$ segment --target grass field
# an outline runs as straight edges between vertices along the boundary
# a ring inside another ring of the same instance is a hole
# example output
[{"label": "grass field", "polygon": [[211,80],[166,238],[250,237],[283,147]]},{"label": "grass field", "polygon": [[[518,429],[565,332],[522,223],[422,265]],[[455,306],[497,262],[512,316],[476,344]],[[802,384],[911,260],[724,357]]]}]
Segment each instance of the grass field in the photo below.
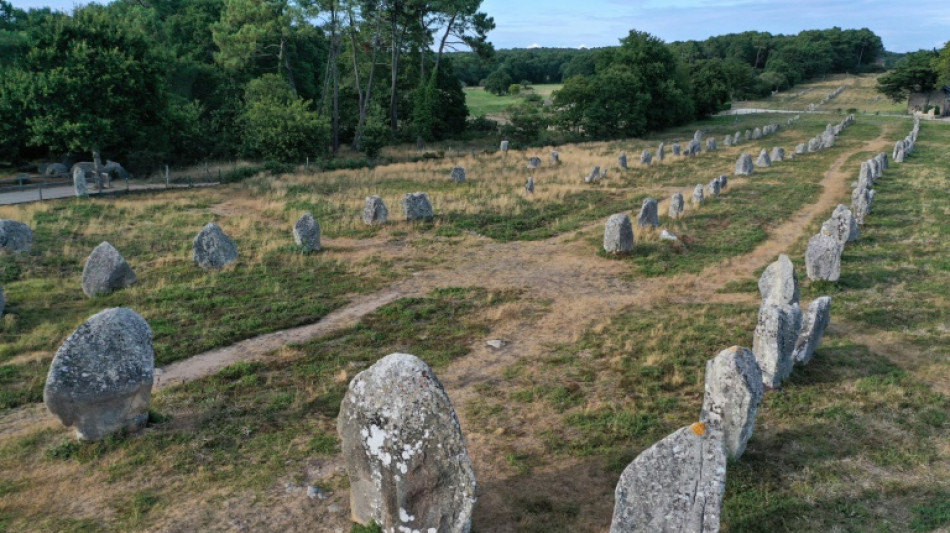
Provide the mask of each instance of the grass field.
[{"label": "grass field", "polygon": [[[828,151],[798,157],[732,180],[722,195],[670,222],[661,204],[661,225],[681,237],[677,244],[659,240],[656,230],[638,228],[635,253],[617,259],[600,253],[605,218],[614,211],[636,214],[644,197],[662,200],[732,171],[738,153],[801,143],[843,117],[810,113],[773,136],[690,158],[673,157],[646,167],[637,163],[640,151],[690,138],[697,128],[716,138],[788,117],[771,115],[716,117],[647,138],[558,146],[562,165],[549,165],[548,148],[501,153],[446,143],[441,157],[409,161],[407,148],[387,149],[400,162],[371,169],[258,176],[219,188],[0,208],[0,216],[30,223],[37,237],[30,254],[0,256],[0,271],[7,309],[0,323],[0,531],[350,531],[348,481],[343,472],[334,421],[348,381],[379,358],[396,351],[416,354],[433,366],[458,412],[480,487],[473,532],[607,531],[618,473],[645,447],[699,417],[706,360],[731,345],[751,346],[759,298],[755,280],[777,253],[789,253],[800,275],[803,304],[821,295],[833,296],[832,323],[813,361],[767,395],[745,456],[728,466],[723,531],[938,531],[950,527],[950,318],[950,213],[949,124],[924,122],[915,155],[886,171],[860,240],[847,246],[839,283],[804,280],[804,247],[837,202],[847,203],[862,160],[890,147],[912,127],[906,118],[861,115]],[[102,307],[129,306],[147,318],[155,334],[157,364],[163,366],[258,334],[317,320],[353,301],[385,291],[400,297],[329,333],[154,393],[149,426],[141,433],[81,444],[38,405],[51,356],[70,331]],[[130,289],[90,300],[81,295],[80,278],[84,257],[104,239],[124,253],[141,280]],[[211,219],[238,241],[240,261],[221,272],[203,272],[190,261],[190,238]],[[292,244],[290,225],[306,210],[322,224],[325,251],[305,256]],[[400,222],[402,194],[427,191],[437,214],[431,222]],[[378,193],[389,207],[391,224],[370,228],[359,221],[363,199]],[[609,171],[606,179],[593,185],[581,182],[595,164]],[[468,181],[455,185],[448,176],[455,163],[466,167]],[[616,167],[621,150],[629,155],[630,170]],[[528,175],[535,177],[535,195],[522,191]],[[542,168],[526,169],[530,156],[542,157]],[[505,339],[502,350],[486,346],[487,339]]]},{"label": "grass field", "polygon": [[[906,102],[893,102],[875,90],[878,74],[872,75],[831,75],[822,80],[801,84],[790,89],[760,100],[733,102],[733,108],[777,109],[801,111],[807,109],[810,104],[818,106],[817,110],[827,112],[851,112],[865,114],[906,114]],[[844,91],[826,103],[822,103],[823,98],[842,86]]]},{"label": "grass field", "polygon": [[532,86],[530,90],[523,91],[521,95],[507,95],[497,96],[486,91],[480,87],[468,87],[464,89],[466,104],[472,117],[478,117],[503,113],[512,105],[519,103],[525,95],[536,94],[545,99],[549,98],[553,92],[560,88],[562,84],[541,84]]}]

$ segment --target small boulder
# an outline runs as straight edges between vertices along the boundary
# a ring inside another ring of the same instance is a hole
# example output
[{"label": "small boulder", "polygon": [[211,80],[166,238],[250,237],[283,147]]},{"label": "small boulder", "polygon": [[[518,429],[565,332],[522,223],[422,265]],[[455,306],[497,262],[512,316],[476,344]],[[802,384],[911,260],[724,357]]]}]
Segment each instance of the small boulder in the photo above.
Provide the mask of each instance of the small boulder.
[{"label": "small boulder", "polygon": [[607,219],[604,235],[604,250],[609,253],[628,253],[632,251],[634,247],[634,237],[632,224],[630,218],[625,214],[621,213],[612,215]]},{"label": "small boulder", "polygon": [[837,239],[829,234],[820,232],[809,240],[805,256],[807,275],[810,280],[817,280],[836,281],[840,278],[842,248]]},{"label": "small boulder", "polygon": [[365,198],[365,203],[362,212],[362,220],[367,225],[380,225],[385,224],[388,220],[388,210],[381,197],[374,195]]},{"label": "small boulder", "polygon": [[426,193],[422,192],[408,193],[402,198],[402,207],[407,221],[424,220],[428,220],[434,217],[433,209]]},{"label": "small boulder", "polygon": [[464,168],[460,166],[454,166],[451,171],[450,178],[452,182],[461,183],[465,182],[466,177],[466,173]]},{"label": "small boulder", "polygon": [[706,140],[706,144],[705,148],[707,152],[715,151],[718,149],[717,144],[715,138],[711,137]]},{"label": "small boulder", "polygon": [[375,522],[385,531],[437,531],[451,533],[466,533],[470,530],[472,510],[476,500],[476,481],[457,416],[448,396],[431,368],[414,355],[394,353],[381,359],[351,381],[341,404],[337,424],[346,471],[350,481],[350,504],[352,520],[365,525]]},{"label": "small boulder", "polygon": [[53,176],[65,174],[68,174],[70,170],[67,166],[60,163],[53,163],[46,166],[44,170],[43,174],[47,176]]},{"label": "small boulder", "polygon": [[720,182],[718,177],[709,182],[705,189],[706,195],[710,197],[714,197],[719,195],[721,191],[720,186],[721,188]]},{"label": "small boulder", "polygon": [[0,250],[13,253],[30,251],[33,241],[33,234],[32,230],[27,224],[17,221],[6,219],[0,219]]},{"label": "small boulder", "polygon": [[107,309],[94,315],[71,334],[56,353],[50,368],[44,389],[44,401],[48,409],[66,426],[75,426],[77,437],[83,440],[98,440],[121,430],[136,431],[146,425],[154,374],[154,356],[151,331],[145,320],[132,310],[122,307]]},{"label": "small boulder", "polygon": [[560,154],[556,151],[552,151],[550,154],[551,163],[556,166],[560,164],[559,155]]},{"label": "small boulder", "polygon": [[136,282],[137,278],[130,266],[117,249],[109,243],[104,241],[97,246],[88,257],[84,266],[82,276],[82,290],[89,297],[110,293],[128,287]]},{"label": "small boulder", "polygon": [[722,190],[726,188],[728,184],[728,176],[725,174],[721,174],[718,178],[718,179],[720,183],[720,190]]},{"label": "small boulder", "polygon": [[293,235],[295,243],[306,253],[321,250],[321,228],[319,224],[312,215],[311,213],[307,212],[298,219],[293,228]]},{"label": "small boulder", "polygon": [[666,229],[661,230],[660,239],[662,240],[673,241],[677,241],[679,240],[677,236],[671,232]]},{"label": "small boulder", "polygon": [[637,223],[639,227],[656,227],[659,225],[658,216],[658,205],[656,200],[651,198],[646,198],[643,202],[640,212],[637,219]]},{"label": "small boulder", "polygon": [[675,156],[680,156],[681,154],[681,148],[680,143],[676,142],[671,146],[672,154]]},{"label": "small boulder", "polygon": [[528,163],[527,167],[530,169],[535,169],[541,166],[541,159],[538,157],[532,157],[528,159]]},{"label": "small boulder", "polygon": [[584,178],[584,183],[592,183],[597,181],[601,178],[600,171],[600,166],[594,166],[590,174]]},{"label": "small boulder", "polygon": [[627,155],[625,153],[621,153],[618,157],[618,165],[620,169],[624,170],[628,169]]},{"label": "small boulder", "polygon": [[722,430],[727,453],[731,459],[738,459],[743,454],[747,444],[752,435],[758,410],[763,397],[764,389],[761,370],[752,351],[744,347],[734,346],[721,352],[706,363],[705,394],[700,420],[708,425],[716,426]]},{"label": "small boulder", "polygon": [[805,154],[807,151],[807,147],[805,143],[801,143],[795,146],[794,152],[795,154],[800,155]]},{"label": "small boulder", "polygon": [[676,532],[709,533],[719,531],[723,496],[725,488],[727,460],[721,432],[702,423],[697,423],[678,430],[644,451],[628,465],[621,475],[615,490],[615,504],[610,533],[649,532]]},{"label": "small boulder", "polygon": [[220,269],[236,261],[238,254],[237,246],[231,238],[214,222],[206,224],[193,241],[193,261],[204,269]]},{"label": "small boulder", "polygon": [[809,306],[803,317],[802,326],[793,351],[793,361],[797,364],[807,364],[813,356],[823,337],[824,332],[830,321],[830,310],[832,301],[831,297],[820,297],[813,301]]}]

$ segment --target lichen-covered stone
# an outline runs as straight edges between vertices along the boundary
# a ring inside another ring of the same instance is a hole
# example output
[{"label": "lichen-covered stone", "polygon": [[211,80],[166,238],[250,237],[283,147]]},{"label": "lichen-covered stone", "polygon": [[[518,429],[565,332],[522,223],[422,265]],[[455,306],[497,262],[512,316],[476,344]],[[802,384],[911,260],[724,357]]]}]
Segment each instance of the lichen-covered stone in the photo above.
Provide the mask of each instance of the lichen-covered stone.
[{"label": "lichen-covered stone", "polygon": [[837,240],[842,247],[848,242],[856,241],[860,235],[860,231],[852,211],[844,205],[839,204],[832,214],[830,219],[823,224],[822,229],[823,233],[827,232]]},{"label": "lichen-covered stone", "polygon": [[794,363],[792,356],[800,329],[802,316],[800,308],[797,303],[789,305],[777,305],[764,302],[759,311],[757,324],[754,332],[753,349],[757,362],[762,373],[763,383],[766,387],[775,388],[790,375]]},{"label": "lichen-covered stone", "polygon": [[641,453],[622,473],[615,490],[615,504],[610,533],[638,533],[671,532],[710,533],[719,531],[723,495],[725,487],[727,459],[720,430],[697,423],[678,430]]},{"label": "lichen-covered stone", "polygon": [[426,193],[422,192],[408,193],[402,198],[402,207],[405,214],[405,220],[410,221],[433,219],[434,215],[432,206]]},{"label": "lichen-covered stone", "polygon": [[789,304],[798,303],[800,298],[798,283],[793,264],[787,255],[781,254],[776,261],[770,264],[764,271],[760,278],[758,285],[763,304]]},{"label": "lichen-covered stone", "polygon": [[793,353],[793,361],[797,364],[806,364],[811,360],[823,337],[824,332],[830,321],[830,311],[832,299],[826,296],[818,298],[809,305],[804,315],[801,328]]},{"label": "lichen-covered stone", "polygon": [[97,313],[75,330],[57,351],[51,365],[44,389],[44,401],[48,409],[66,426],[75,426],[77,437],[84,440],[98,440],[121,430],[135,431],[144,426],[147,420],[154,374],[154,354],[152,344],[152,333],[147,323],[135,312],[126,308],[111,308]]},{"label": "lichen-covered stone", "polygon": [[82,290],[89,297],[110,293],[127,287],[135,283],[137,279],[131,267],[116,248],[109,243],[104,241],[97,246],[88,257],[84,266],[82,276]]},{"label": "lichen-covered stone", "polygon": [[632,224],[630,218],[625,213],[611,215],[608,219],[605,226],[604,241],[603,245],[606,252],[611,253],[627,253],[632,251],[634,247],[634,237]]},{"label": "lichen-covered stone", "polygon": [[221,228],[214,222],[209,222],[193,240],[193,261],[204,269],[220,269],[236,261],[238,254],[237,246],[231,238],[225,234]]},{"label": "lichen-covered stone", "polygon": [[296,244],[305,252],[319,251],[321,248],[321,227],[311,213],[307,212],[298,219],[294,225],[292,233]]},{"label": "lichen-covered stone", "polygon": [[404,531],[466,533],[470,531],[472,510],[476,499],[476,481],[456,413],[443,387],[429,366],[411,354],[395,353],[384,357],[351,381],[341,404],[337,424],[346,471],[350,481],[350,504],[352,520],[365,525],[375,522],[386,532]]},{"label": "lichen-covered stone", "polygon": [[668,212],[669,217],[673,219],[678,219],[682,217],[684,209],[684,196],[680,193],[674,193],[671,198],[671,200]]},{"label": "lichen-covered stone", "polygon": [[458,183],[463,183],[466,179],[466,172],[464,168],[460,166],[454,166],[451,171],[450,177],[451,181]]},{"label": "lichen-covered stone", "polygon": [[735,175],[752,175],[754,172],[754,168],[752,159],[751,155],[745,153],[741,153],[735,165]]},{"label": "lichen-covered stone", "polygon": [[378,225],[385,224],[388,220],[388,210],[383,200],[378,195],[374,195],[365,198],[365,203],[362,212],[362,219],[365,224],[370,225]]},{"label": "lichen-covered stone", "polygon": [[809,240],[805,256],[806,269],[808,278],[814,280],[836,281],[840,278],[842,248],[837,239],[829,234],[819,233]]},{"label": "lichen-covered stone", "polygon": [[754,164],[755,166],[760,167],[771,167],[771,160],[767,150],[763,148],[760,153]]},{"label": "lichen-covered stone", "polygon": [[656,227],[659,225],[658,212],[658,204],[656,200],[651,198],[646,198],[643,202],[637,220],[638,227]]},{"label": "lichen-covered stone", "polygon": [[31,228],[26,224],[18,221],[6,219],[0,219],[0,250],[14,253],[30,251],[33,241],[33,233]]},{"label": "lichen-covered stone", "polygon": [[761,370],[752,351],[744,347],[734,346],[721,352],[706,363],[705,394],[700,420],[708,425],[718,427],[722,430],[727,452],[730,458],[737,459],[743,454],[747,444],[752,435],[759,406],[762,400],[764,389]]},{"label": "lichen-covered stone", "polygon": [[705,199],[704,194],[704,186],[701,184],[697,184],[694,189],[691,199],[691,203],[698,206],[704,204]]}]

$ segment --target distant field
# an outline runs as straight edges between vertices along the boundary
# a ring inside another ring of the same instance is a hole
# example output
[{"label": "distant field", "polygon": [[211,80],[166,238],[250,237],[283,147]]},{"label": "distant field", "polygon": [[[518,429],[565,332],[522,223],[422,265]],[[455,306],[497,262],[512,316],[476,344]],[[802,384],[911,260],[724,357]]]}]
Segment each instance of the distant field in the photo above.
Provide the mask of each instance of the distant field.
[{"label": "distant field", "polygon": [[[875,90],[878,75],[842,75],[829,76],[825,79],[802,84],[764,99],[733,102],[733,108],[777,109],[784,110],[806,110],[811,103],[817,105],[819,111],[832,112],[846,112],[852,109],[859,113],[874,114],[903,114],[907,108],[903,102],[895,103]],[[835,98],[823,104],[821,102],[824,97],[841,86],[846,88]]]},{"label": "distant field", "polygon": [[516,96],[505,95],[503,96],[497,96],[486,91],[480,87],[469,87],[464,89],[466,97],[466,105],[468,106],[471,116],[477,117],[504,112],[508,107],[519,102],[525,94],[537,94],[544,98],[548,98],[553,92],[561,87],[561,84],[542,84],[540,85],[533,85],[531,90],[523,92],[522,95]]}]

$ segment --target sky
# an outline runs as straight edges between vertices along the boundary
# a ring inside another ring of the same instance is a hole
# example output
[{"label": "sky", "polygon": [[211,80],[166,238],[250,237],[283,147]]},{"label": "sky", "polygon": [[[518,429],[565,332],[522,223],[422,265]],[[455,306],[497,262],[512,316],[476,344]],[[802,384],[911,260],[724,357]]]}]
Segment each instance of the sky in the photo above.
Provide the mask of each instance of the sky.
[{"label": "sky", "polygon": [[[674,2],[654,0],[484,0],[481,9],[495,18],[496,29],[488,35],[495,48],[613,46],[632,29],[648,32],[668,42],[683,40],[702,40],[710,36],[754,30],[780,34],[793,34],[806,29],[824,29],[836,26],[846,29],[868,28],[881,37],[886,50],[900,52],[942,47],[950,38],[950,3],[945,0],[918,0],[907,3],[893,0],[678,0]],[[69,10],[76,4],[86,3],[73,0],[11,0],[14,6],[24,8],[49,6],[55,9]]]}]

